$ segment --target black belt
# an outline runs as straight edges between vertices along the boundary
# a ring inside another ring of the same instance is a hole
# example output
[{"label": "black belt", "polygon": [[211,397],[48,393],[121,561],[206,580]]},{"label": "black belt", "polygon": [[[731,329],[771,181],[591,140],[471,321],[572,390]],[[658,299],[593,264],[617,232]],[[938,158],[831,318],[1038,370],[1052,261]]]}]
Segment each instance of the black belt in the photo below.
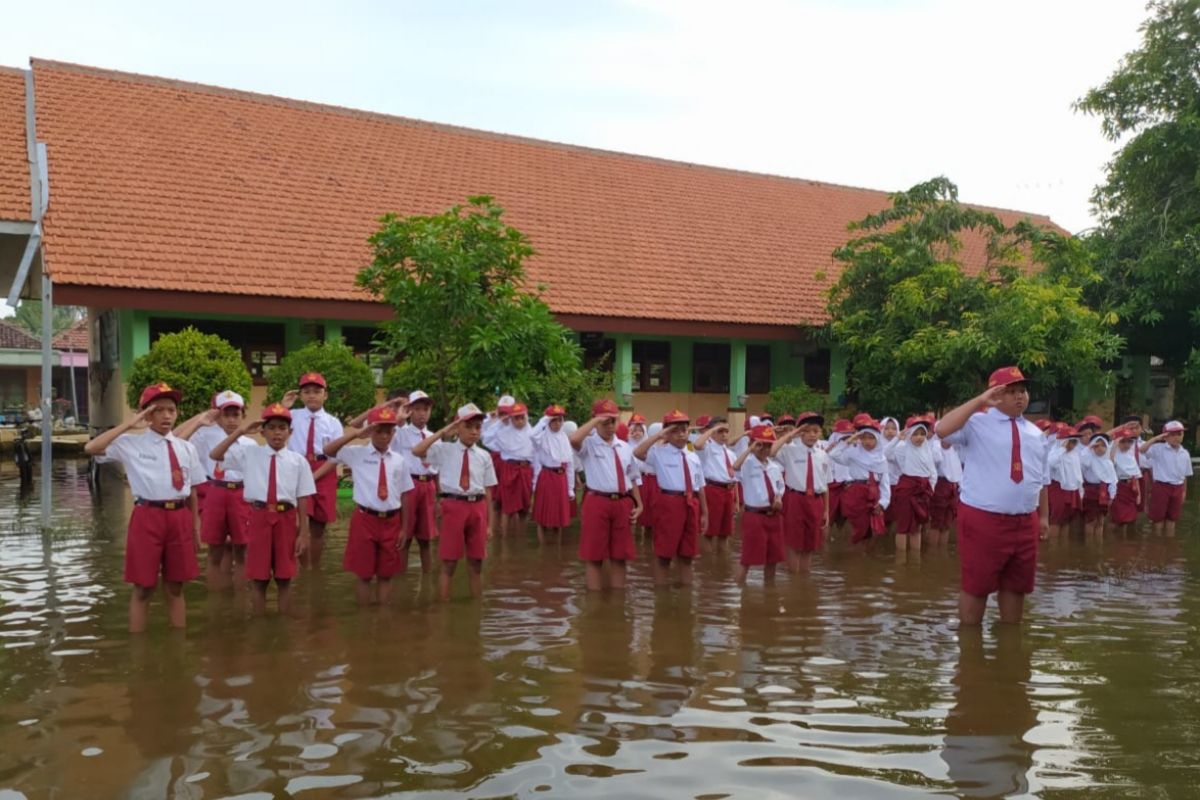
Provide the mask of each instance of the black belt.
[{"label": "black belt", "polygon": [[359,512],[382,519],[388,519],[400,513],[400,509],[395,509],[387,511],[380,511],[356,504]]},{"label": "black belt", "polygon": [[[791,487],[785,487],[785,492],[790,492],[804,496],[808,496],[806,491],[797,490]],[[814,492],[812,496],[816,497],[820,497],[824,496],[825,492]],[[867,481],[852,481],[848,483],[864,483]]]},{"label": "black belt", "polygon": [[660,494],[670,496],[677,496],[686,497],[688,492],[682,491],[678,491],[662,489],[660,487],[659,492]]},{"label": "black belt", "polygon": [[273,504],[269,504],[259,501],[251,501],[251,506],[256,509],[265,509],[277,512],[286,512],[295,508],[295,505],[289,502],[278,502]]},{"label": "black belt", "polygon": [[524,466],[528,466],[531,465],[531,461],[527,460],[519,460],[515,459],[507,460],[502,459],[504,464],[512,464]]},{"label": "black belt", "polygon": [[561,467],[542,467],[542,471],[546,471],[551,472],[558,474],[565,474],[565,468]]},{"label": "black belt", "polygon": [[850,485],[868,483],[868,480],[864,479],[853,479],[851,480],[846,480],[841,482],[841,485],[846,486]]},{"label": "black belt", "polygon": [[430,474],[411,474],[412,480],[416,482],[428,482],[433,480],[438,476]]},{"label": "black belt", "polygon": [[235,490],[243,488],[243,481],[231,481],[219,480],[215,478],[211,478],[208,480],[208,484],[231,490]]},{"label": "black belt", "polygon": [[771,516],[777,513],[773,507],[755,507],[745,506],[743,510],[750,513],[761,514]]},{"label": "black belt", "polygon": [[714,481],[706,481],[706,485],[710,486],[714,486],[718,488],[725,489],[730,489],[735,486],[735,482],[729,482],[725,483]]},{"label": "black belt", "polygon": [[472,503],[486,499],[486,494],[468,495],[461,495],[450,493],[439,493],[438,497],[442,499],[449,499]]},{"label": "black belt", "polygon": [[606,498],[610,500],[620,500],[631,496],[628,492],[624,493],[612,492],[613,493],[599,491],[594,489],[588,489],[586,493]]},{"label": "black belt", "polygon": [[306,456],[310,461],[324,461],[328,460],[328,456],[321,454],[323,455],[314,455],[310,457]]},{"label": "black belt", "polygon": [[160,501],[140,499],[135,499],[135,505],[139,506],[152,507],[167,510],[180,510],[188,507],[188,503],[187,499],[167,501]]}]

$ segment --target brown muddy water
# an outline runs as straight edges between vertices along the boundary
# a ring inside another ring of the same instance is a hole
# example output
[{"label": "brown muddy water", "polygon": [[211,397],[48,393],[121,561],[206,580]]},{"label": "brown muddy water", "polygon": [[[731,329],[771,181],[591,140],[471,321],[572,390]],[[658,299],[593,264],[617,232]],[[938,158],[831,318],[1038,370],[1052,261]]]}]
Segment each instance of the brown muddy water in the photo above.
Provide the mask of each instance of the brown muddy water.
[{"label": "brown muddy water", "polygon": [[953,620],[958,568],[952,549],[898,565],[887,547],[861,558],[834,540],[809,576],[739,588],[733,581],[735,555],[704,557],[692,590],[654,591],[645,543],[625,595],[586,595],[572,531],[561,546],[540,547],[530,539],[492,541],[482,602],[469,601],[461,574],[453,603],[439,604],[431,583],[413,574],[401,579],[391,608],[356,609],[350,577],[338,570],[345,523],[332,527],[325,572],[298,581],[295,618],[249,618],[244,591],[209,593],[201,582],[190,586],[187,633],[169,632],[157,603],[148,635],[125,633],[127,590],[121,580],[127,493],[111,476],[98,503],[87,492],[80,461],[56,464],[56,529],[39,533],[37,497],[21,498],[12,471],[0,472],[0,798],[359,798],[374,797],[721,798],[1000,796],[1105,798],[1200,797],[1200,560],[1194,499],[1178,539],[1111,536],[1099,546],[1074,541],[1045,551],[1025,626],[960,635]]}]

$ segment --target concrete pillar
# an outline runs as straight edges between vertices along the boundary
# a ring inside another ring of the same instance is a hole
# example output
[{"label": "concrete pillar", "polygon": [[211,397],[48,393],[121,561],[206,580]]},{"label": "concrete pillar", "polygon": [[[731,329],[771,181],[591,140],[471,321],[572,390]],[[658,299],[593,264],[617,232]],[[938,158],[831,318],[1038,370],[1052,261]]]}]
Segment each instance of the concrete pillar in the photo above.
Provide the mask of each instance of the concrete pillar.
[{"label": "concrete pillar", "polygon": [[323,322],[324,332],[324,342],[333,342],[342,338],[342,322],[327,320]]},{"label": "concrete pillar", "polygon": [[691,394],[693,386],[693,340],[685,339],[672,339],[670,343],[671,349],[671,366],[670,389],[672,393]]},{"label": "concrete pillar", "polygon": [[831,345],[829,387],[829,397],[834,404],[838,404],[838,398],[846,394],[848,361],[846,351],[838,344]]},{"label": "concrete pillar", "polygon": [[633,372],[632,339],[629,335],[617,334],[614,338],[614,391],[616,400],[619,406],[626,406],[625,395],[633,395]]},{"label": "concrete pillar", "polygon": [[747,348],[744,340],[735,340],[731,341],[730,356],[729,397],[728,408],[733,409],[739,409],[744,407],[744,403],[740,398],[745,395]]}]

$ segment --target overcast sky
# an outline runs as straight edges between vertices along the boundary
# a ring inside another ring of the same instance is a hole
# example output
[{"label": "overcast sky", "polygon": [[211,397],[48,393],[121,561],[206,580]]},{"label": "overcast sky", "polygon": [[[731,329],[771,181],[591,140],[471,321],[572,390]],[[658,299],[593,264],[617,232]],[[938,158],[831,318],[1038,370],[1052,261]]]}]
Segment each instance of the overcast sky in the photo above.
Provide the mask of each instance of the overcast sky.
[{"label": "overcast sky", "polygon": [[1138,40],[1137,27],[1145,15],[1144,0],[803,0],[732,3],[689,0],[611,0],[607,2],[341,2],[72,3],[43,0],[6,5],[0,33],[0,64],[25,67],[33,56],[158,75],[570,143],[886,190],[901,189],[940,173],[952,178],[966,201],[1049,214],[1075,233],[1092,225],[1088,197],[1114,147],[1100,136],[1098,121],[1073,113],[1071,102],[1107,76]]}]

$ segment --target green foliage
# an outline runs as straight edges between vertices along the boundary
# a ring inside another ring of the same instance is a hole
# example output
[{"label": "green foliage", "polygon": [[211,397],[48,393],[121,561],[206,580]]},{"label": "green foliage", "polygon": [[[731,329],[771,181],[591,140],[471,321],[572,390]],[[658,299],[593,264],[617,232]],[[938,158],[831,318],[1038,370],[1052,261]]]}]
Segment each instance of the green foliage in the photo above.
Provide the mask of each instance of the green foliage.
[{"label": "green foliage", "polygon": [[210,407],[212,396],[221,390],[232,389],[248,399],[252,384],[252,378],[243,361],[240,352],[219,336],[202,333],[191,326],[181,331],[163,335],[154,342],[148,352],[134,360],[127,384],[127,402],[131,408],[136,408],[143,389],[150,384],[164,382],[182,392],[180,419],[192,416]]},{"label": "green foliage", "polygon": [[1112,306],[1133,353],[1158,355],[1172,371],[1184,370],[1192,382],[1200,379],[1200,224],[1200,1],[1150,3],[1150,18],[1141,26],[1142,40],[1139,48],[1127,54],[1113,74],[1077,102],[1076,109],[1099,117],[1106,137],[1124,143],[1108,166],[1105,182],[1096,188],[1092,200],[1101,224],[1087,239],[1104,280],[1093,288],[1093,297]]},{"label": "green foliage", "polygon": [[325,411],[343,420],[352,417],[374,405],[376,401],[374,374],[366,364],[355,357],[352,349],[340,340],[326,342],[315,341],[287,354],[268,375],[267,403],[274,402],[280,399],[286,391],[297,388],[299,377],[306,372],[319,372],[326,380],[328,387]]},{"label": "green foliage", "polygon": [[[33,336],[40,340],[42,335],[42,305],[41,301],[23,300],[18,305],[11,321]],[[52,329],[55,336],[69,329],[86,317],[86,309],[78,306],[54,306],[53,311]]]},{"label": "green foliage", "polygon": [[[1014,362],[1026,370],[1038,390],[1066,381],[1101,377],[1101,363],[1118,355],[1122,340],[1110,331],[1113,317],[1093,310],[1082,302],[1083,289],[1098,280],[1082,243],[1024,221],[1008,228],[995,214],[959,205],[956,186],[945,178],[937,178],[892,196],[892,207],[849,226],[859,234],[833,253],[845,268],[828,295],[832,334],[847,348],[850,358],[849,382],[864,404],[878,413],[943,408],[977,391],[990,369]],[[957,258],[967,241],[984,250],[987,264],[980,271],[968,272]]]},{"label": "green foliage", "polygon": [[403,355],[385,375],[384,384],[391,389],[423,389],[434,400],[434,419],[444,419],[453,408],[468,401],[487,407],[496,396],[507,392],[528,403],[534,414],[551,401],[568,404],[573,413],[581,413],[608,383],[603,372],[584,370],[582,352],[572,332],[557,322],[536,289],[526,286],[524,262],[534,252],[525,235],[502,221],[503,209],[487,197],[471,197],[466,204],[433,216],[385,216],[370,242],[374,251],[373,263],[358,274],[358,283],[395,309],[394,319],[382,325],[384,349]]},{"label": "green foliage", "polygon": [[828,397],[804,384],[796,385],[778,386],[771,389],[765,404],[765,410],[777,418],[781,415],[786,413],[795,415],[802,412],[813,411],[824,414],[829,406]]}]

